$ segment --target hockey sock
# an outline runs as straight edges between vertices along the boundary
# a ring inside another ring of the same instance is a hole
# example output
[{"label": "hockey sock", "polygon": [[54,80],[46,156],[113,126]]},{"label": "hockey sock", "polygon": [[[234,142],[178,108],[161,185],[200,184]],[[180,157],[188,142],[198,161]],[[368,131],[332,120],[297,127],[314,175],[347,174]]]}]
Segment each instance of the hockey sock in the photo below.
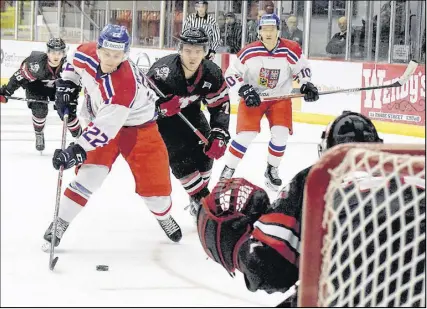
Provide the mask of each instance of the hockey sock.
[{"label": "hockey sock", "polygon": [[172,207],[172,202],[170,196],[153,196],[151,197],[142,197],[144,201],[149,209],[154,215],[158,220],[164,220],[168,217],[170,216],[170,212]]},{"label": "hockey sock", "polygon": [[207,186],[207,182],[205,183],[204,179],[199,171],[195,172],[179,179],[179,180],[186,191],[190,196],[191,196],[199,192],[205,187]]},{"label": "hockey sock", "polygon": [[209,182],[211,176],[212,170],[208,170],[210,171],[200,172],[201,176],[202,177],[205,184],[207,185]]},{"label": "hockey sock", "polygon": [[59,210],[59,217],[68,222],[71,222],[78,214],[83,208],[86,204],[92,193],[91,191],[90,191],[82,185],[75,181],[72,181],[65,190],[63,200],[62,198],[61,204]]},{"label": "hockey sock", "polygon": [[67,123],[67,126],[69,130],[73,137],[78,137],[80,136],[82,131],[80,123],[78,117],[76,117]]},{"label": "hockey sock", "polygon": [[32,118],[33,125],[35,132],[42,132],[44,129],[46,121],[46,117],[40,118],[37,117],[33,115]]},{"label": "hockey sock", "polygon": [[238,133],[231,143],[226,159],[226,165],[230,168],[235,169],[246,152],[248,147],[256,136],[258,132],[250,131],[245,131]]},{"label": "hockey sock", "polygon": [[286,148],[286,144],[288,137],[289,133],[289,129],[283,126],[272,126],[271,129],[271,139],[269,143],[268,151],[268,155],[267,162],[274,167],[278,167],[283,156]]},{"label": "hockey sock", "polygon": [[206,187],[205,187],[197,193],[191,196],[192,199],[198,202],[200,202],[201,199],[209,195],[210,193],[209,189]]}]

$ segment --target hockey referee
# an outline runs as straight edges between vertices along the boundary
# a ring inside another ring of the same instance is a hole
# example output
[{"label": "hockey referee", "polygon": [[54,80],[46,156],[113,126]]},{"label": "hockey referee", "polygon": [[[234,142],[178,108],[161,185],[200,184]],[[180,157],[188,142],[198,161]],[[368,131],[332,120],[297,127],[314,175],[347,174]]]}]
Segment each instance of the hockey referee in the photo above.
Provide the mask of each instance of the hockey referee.
[{"label": "hockey referee", "polygon": [[196,1],[195,5],[196,13],[189,15],[184,22],[182,32],[188,28],[193,27],[197,28],[201,27],[205,30],[208,35],[210,39],[209,44],[209,50],[206,59],[213,60],[217,49],[220,43],[220,31],[218,25],[214,16],[207,14],[208,5],[208,1]]}]

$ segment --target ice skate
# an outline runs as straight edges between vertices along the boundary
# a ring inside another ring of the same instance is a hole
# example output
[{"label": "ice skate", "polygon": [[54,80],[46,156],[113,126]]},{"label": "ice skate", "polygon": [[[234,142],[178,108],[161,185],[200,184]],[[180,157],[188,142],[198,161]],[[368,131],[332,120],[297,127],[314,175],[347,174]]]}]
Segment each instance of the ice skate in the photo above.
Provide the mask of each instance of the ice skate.
[{"label": "ice skate", "polygon": [[160,225],[164,231],[168,238],[175,242],[179,242],[182,238],[182,234],[181,230],[179,226],[170,214],[166,219],[163,220],[157,219]]},{"label": "ice skate", "polygon": [[265,177],[265,183],[267,187],[274,191],[278,191],[278,190],[282,184],[282,180],[279,178],[278,173],[278,168],[276,167],[271,166],[273,165],[268,164],[264,175]]},{"label": "ice skate", "polygon": [[197,218],[198,212],[201,206],[201,202],[194,199],[190,197],[190,204],[184,208],[185,210],[189,209],[189,212],[190,214],[193,218],[194,223],[197,224]]},{"label": "ice skate", "polygon": [[235,169],[231,168],[230,168],[227,166],[225,166],[221,174],[220,179],[220,180],[223,179],[228,179],[232,178],[233,175],[235,171]]},{"label": "ice skate", "polygon": [[44,134],[43,132],[35,132],[36,140],[36,150],[40,151],[41,152],[45,149],[45,145]]},{"label": "ice skate", "polygon": [[[61,240],[64,233],[68,227],[70,223],[58,217],[57,227],[55,241],[55,246],[56,248],[59,244]],[[44,235],[44,240],[46,240],[46,242],[42,247],[43,251],[47,251],[50,247],[50,245],[52,238],[53,222],[52,222],[46,231]]]}]

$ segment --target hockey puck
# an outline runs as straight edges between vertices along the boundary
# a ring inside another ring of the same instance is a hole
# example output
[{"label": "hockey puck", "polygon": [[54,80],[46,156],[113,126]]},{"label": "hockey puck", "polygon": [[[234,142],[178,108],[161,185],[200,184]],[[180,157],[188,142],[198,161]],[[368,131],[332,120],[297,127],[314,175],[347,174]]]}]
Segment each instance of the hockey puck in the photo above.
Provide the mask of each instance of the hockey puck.
[{"label": "hockey puck", "polygon": [[107,271],[109,270],[109,266],[107,265],[97,265],[96,268],[97,271]]}]

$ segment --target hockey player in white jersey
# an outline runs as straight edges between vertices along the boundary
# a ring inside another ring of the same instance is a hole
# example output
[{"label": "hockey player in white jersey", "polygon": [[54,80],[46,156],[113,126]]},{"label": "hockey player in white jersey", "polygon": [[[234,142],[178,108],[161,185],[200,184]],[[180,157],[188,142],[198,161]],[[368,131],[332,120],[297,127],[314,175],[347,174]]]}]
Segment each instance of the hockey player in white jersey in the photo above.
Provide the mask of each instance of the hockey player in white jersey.
[{"label": "hockey player in white jersey", "polygon": [[225,73],[225,80],[232,91],[237,91],[241,99],[238,109],[236,135],[231,144],[226,159],[226,165],[220,178],[231,178],[238,164],[243,157],[249,145],[260,131],[260,121],[265,114],[270,124],[271,138],[269,143],[267,165],[265,176],[266,185],[272,189],[277,191],[282,182],[278,175],[278,168],[282,157],[285,151],[288,135],[292,133],[292,103],[290,99],[274,100],[268,100],[269,97],[279,97],[290,93],[292,89],[292,81],[298,78],[301,85],[301,93],[305,94],[304,99],[309,102],[318,100],[318,89],[310,82],[311,72],[309,64],[298,43],[285,39],[279,38],[280,19],[274,14],[268,14],[262,16],[259,22],[259,34],[260,40],[250,44],[240,51],[235,59]]},{"label": "hockey player in white jersey", "polygon": [[[80,83],[85,89],[85,101],[82,108],[82,116],[89,124],[77,142],[64,150],[56,149],[53,158],[53,165],[56,170],[63,166],[66,170],[78,164],[77,175],[66,189],[60,205],[55,245],[57,246],[69,224],[85,206],[92,194],[101,187],[118,155],[122,155],[130,167],[136,183],[136,193],[140,195],[167,235],[172,241],[177,242],[182,238],[181,230],[170,214],[172,204],[168,154],[156,122],[157,116],[155,102],[158,98],[136,66],[127,59],[130,46],[130,37],[125,27],[117,25],[107,25],[102,31],[97,42],[81,44],[76,51],[69,55],[61,78],[56,81],[56,105],[58,112],[63,113],[75,99],[70,100],[70,96],[78,96],[76,89]],[[52,223],[43,237],[50,242],[52,238]]]}]

